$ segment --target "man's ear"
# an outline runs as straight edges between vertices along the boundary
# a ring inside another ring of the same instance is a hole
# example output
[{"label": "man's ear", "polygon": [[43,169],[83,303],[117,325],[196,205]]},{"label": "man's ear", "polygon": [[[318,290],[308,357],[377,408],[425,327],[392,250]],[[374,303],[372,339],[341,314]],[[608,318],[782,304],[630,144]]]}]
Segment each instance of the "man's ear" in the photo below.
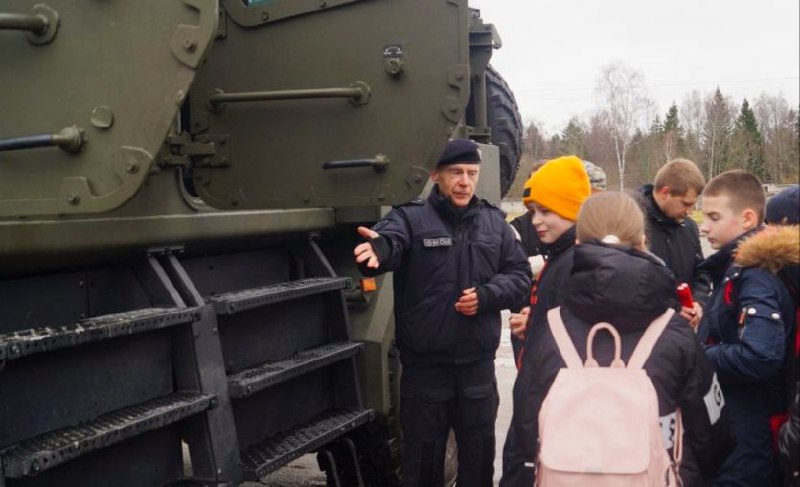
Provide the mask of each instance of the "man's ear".
[{"label": "man's ear", "polygon": [[438,183],[439,181],[440,174],[439,173],[436,169],[434,169],[430,171],[430,178],[434,183]]},{"label": "man's ear", "polygon": [[759,220],[757,212],[750,208],[746,208],[742,213],[742,226],[745,231],[751,230],[755,228],[759,225]]},{"label": "man's ear", "polygon": [[667,199],[670,195],[670,190],[669,186],[663,186],[662,188],[655,190],[654,190],[653,194],[656,199],[661,202],[662,202]]}]

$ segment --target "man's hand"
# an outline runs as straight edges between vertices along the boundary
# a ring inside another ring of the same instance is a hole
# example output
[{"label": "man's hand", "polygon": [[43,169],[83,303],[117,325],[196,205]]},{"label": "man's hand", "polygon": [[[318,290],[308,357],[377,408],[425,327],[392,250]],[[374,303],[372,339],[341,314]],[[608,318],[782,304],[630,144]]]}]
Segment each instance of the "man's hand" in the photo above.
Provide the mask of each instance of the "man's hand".
[{"label": "man's hand", "polygon": [[519,313],[511,313],[509,319],[509,325],[512,335],[521,340],[525,340],[527,328],[527,323],[529,318],[530,308],[529,306],[521,309]]},{"label": "man's hand", "polygon": [[462,291],[462,296],[455,305],[456,311],[466,316],[473,316],[478,313],[479,304],[478,295],[475,287],[470,288]]},{"label": "man's hand", "polygon": [[687,320],[689,324],[693,329],[696,333],[703,314],[702,306],[698,302],[694,302],[691,308],[686,307],[682,307],[680,312],[680,316]]},{"label": "man's hand", "polygon": [[[377,256],[371,243],[365,242],[356,246],[354,252],[356,262],[360,264],[366,261],[367,268],[378,268],[380,264]],[[362,237],[371,239],[379,237],[378,233],[366,227],[360,226],[356,229]]]}]

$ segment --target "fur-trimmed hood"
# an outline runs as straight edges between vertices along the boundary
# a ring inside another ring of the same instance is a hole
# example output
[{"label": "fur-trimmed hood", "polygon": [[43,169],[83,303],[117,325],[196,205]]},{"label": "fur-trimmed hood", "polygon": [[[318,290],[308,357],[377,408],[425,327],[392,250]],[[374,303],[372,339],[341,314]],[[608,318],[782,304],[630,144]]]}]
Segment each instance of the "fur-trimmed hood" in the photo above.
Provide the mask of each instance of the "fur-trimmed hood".
[{"label": "fur-trimmed hood", "polygon": [[766,269],[776,274],[783,268],[800,265],[800,225],[790,226],[770,226],[746,239],[739,244],[735,259],[736,263],[745,267],[757,267]]}]

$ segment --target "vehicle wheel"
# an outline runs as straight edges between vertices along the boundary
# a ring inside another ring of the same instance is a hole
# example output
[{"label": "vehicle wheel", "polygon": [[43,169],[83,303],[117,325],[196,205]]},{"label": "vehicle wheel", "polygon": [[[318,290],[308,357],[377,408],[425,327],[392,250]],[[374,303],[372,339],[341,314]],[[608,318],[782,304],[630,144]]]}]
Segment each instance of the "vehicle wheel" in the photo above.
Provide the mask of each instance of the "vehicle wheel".
[{"label": "vehicle wheel", "polygon": [[501,196],[505,197],[514,181],[519,167],[519,162],[523,147],[522,138],[524,130],[517,103],[512,91],[499,73],[492,66],[487,66],[486,72],[487,112],[488,125],[491,129],[491,143],[499,147],[500,159]]}]

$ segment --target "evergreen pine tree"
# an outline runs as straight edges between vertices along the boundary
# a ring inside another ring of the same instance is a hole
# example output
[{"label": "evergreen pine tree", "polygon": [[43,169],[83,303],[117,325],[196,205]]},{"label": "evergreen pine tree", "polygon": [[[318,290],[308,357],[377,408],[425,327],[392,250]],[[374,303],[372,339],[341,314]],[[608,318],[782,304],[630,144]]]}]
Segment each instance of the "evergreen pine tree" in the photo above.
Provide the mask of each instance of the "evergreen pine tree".
[{"label": "evergreen pine tree", "polygon": [[678,114],[678,109],[677,104],[673,102],[668,111],[664,120],[663,127],[663,131],[667,132],[670,131],[676,131],[680,135],[682,135],[682,130],[679,119]]},{"label": "evergreen pine tree", "polygon": [[764,165],[762,134],[761,136],[755,114],[748,101],[744,98],[740,112],[735,124],[734,135],[734,154],[740,167],[762,178],[767,174]]},{"label": "evergreen pine tree", "polygon": [[585,150],[586,132],[581,125],[579,119],[576,117],[572,117],[566,127],[561,131],[560,150],[561,154],[574,154],[581,158],[585,158]]}]

